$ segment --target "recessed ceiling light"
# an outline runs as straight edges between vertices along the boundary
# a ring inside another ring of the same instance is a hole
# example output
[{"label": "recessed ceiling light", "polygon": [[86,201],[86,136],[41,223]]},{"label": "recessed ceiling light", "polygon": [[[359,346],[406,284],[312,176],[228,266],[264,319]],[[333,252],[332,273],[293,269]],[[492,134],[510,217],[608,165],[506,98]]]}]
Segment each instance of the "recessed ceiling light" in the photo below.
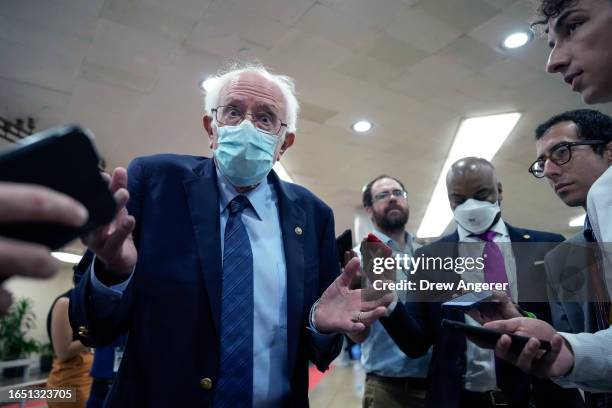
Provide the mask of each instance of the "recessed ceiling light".
[{"label": "recessed ceiling light", "polygon": [[451,165],[459,159],[470,156],[480,157],[490,161],[495,155],[514,128],[521,116],[518,112],[470,118],[463,120],[454,139],[453,143],[439,176],[423,218],[417,232],[417,237],[424,238],[437,237],[441,235],[453,217],[448,200],[445,180],[447,172]]},{"label": "recessed ceiling light", "polygon": [[208,91],[213,83],[214,83],[215,79],[211,78],[208,78],[208,79],[200,81],[199,86],[203,91]]},{"label": "recessed ceiling light", "polygon": [[533,33],[530,31],[521,31],[510,34],[503,40],[502,46],[507,49],[514,49],[519,48],[523,46],[529,42],[533,37]]},{"label": "recessed ceiling light", "polygon": [[368,121],[364,120],[362,120],[353,124],[352,127],[353,130],[360,133],[369,131],[372,127],[372,123]]},{"label": "recessed ceiling light", "polygon": [[573,218],[569,221],[569,226],[572,227],[583,227],[585,222],[585,219],[586,215],[584,214],[577,217]]}]

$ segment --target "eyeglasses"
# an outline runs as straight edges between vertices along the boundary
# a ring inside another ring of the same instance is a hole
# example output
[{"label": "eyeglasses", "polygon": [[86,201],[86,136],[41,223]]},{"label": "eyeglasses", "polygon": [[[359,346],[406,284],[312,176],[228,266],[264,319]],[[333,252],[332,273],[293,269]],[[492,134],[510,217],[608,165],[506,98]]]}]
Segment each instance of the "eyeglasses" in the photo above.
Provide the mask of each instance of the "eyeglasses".
[{"label": "eyeglasses", "polygon": [[541,178],[544,177],[544,169],[546,161],[549,159],[557,165],[563,165],[569,162],[572,157],[572,148],[576,146],[585,145],[597,145],[606,144],[606,141],[598,140],[584,140],[586,141],[574,142],[564,142],[557,145],[546,155],[538,159],[529,167],[528,171],[537,178]]},{"label": "eyeglasses", "polygon": [[384,191],[374,195],[374,202],[383,201],[388,200],[392,196],[396,198],[406,198],[408,194],[404,191],[399,189],[394,189],[396,190],[388,191]]},{"label": "eyeglasses", "polygon": [[[271,112],[262,110],[253,113],[249,113],[255,127],[265,133],[272,135],[278,135],[283,126],[287,127],[287,124],[282,122],[278,117]],[[237,107],[230,105],[219,106],[211,111],[215,114],[216,121],[223,125],[235,126],[243,122],[247,114]]]}]

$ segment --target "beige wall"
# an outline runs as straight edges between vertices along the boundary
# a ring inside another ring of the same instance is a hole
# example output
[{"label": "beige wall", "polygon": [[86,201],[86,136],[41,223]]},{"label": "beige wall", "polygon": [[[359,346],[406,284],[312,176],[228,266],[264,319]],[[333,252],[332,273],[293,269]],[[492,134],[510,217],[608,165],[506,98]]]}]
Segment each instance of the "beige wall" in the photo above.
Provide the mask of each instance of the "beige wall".
[{"label": "beige wall", "polygon": [[31,334],[33,338],[43,343],[50,342],[46,330],[46,319],[51,304],[56,297],[67,290],[72,286],[72,264],[63,264],[61,268],[54,277],[46,280],[40,280],[20,278],[13,278],[6,282],[6,288],[13,293],[13,298],[26,297],[32,299],[37,322],[36,328],[32,330]]}]

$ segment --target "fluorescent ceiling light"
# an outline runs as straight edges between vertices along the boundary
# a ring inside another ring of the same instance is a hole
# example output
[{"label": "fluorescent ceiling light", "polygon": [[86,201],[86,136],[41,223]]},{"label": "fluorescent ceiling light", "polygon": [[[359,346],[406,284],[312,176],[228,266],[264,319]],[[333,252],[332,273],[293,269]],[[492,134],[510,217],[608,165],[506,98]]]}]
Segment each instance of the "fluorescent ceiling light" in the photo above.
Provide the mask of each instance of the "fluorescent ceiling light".
[{"label": "fluorescent ceiling light", "polygon": [[504,48],[509,49],[514,49],[519,48],[523,46],[529,42],[533,37],[532,31],[519,31],[521,32],[516,32],[509,35],[505,38],[502,44]]},{"label": "fluorescent ceiling light", "polygon": [[495,155],[515,126],[522,115],[515,112],[506,114],[469,118],[463,120],[455,137],[449,153],[443,166],[424,216],[417,232],[417,236],[421,238],[441,236],[453,216],[449,205],[445,180],[447,172],[452,164],[459,159],[470,156],[480,157],[490,161]]},{"label": "fluorescent ceiling light", "polygon": [[208,91],[215,80],[214,78],[209,78],[205,80],[202,80],[199,84],[200,88],[204,91]]},{"label": "fluorescent ceiling light", "polygon": [[281,163],[278,161],[274,164],[273,168],[274,170],[281,180],[292,183],[294,183],[293,179],[292,178]]},{"label": "fluorescent ceiling light", "polygon": [[360,133],[369,131],[372,127],[372,123],[368,121],[364,120],[360,120],[352,125],[352,129],[357,132],[361,132]]},{"label": "fluorescent ceiling light", "polygon": [[583,227],[585,222],[586,214],[583,214],[579,216],[571,219],[570,218],[569,225],[571,227]]},{"label": "fluorescent ceiling light", "polygon": [[82,257],[83,256],[79,255],[63,252],[52,252],[51,255],[57,259],[63,262],[68,263],[75,264],[79,263]]}]

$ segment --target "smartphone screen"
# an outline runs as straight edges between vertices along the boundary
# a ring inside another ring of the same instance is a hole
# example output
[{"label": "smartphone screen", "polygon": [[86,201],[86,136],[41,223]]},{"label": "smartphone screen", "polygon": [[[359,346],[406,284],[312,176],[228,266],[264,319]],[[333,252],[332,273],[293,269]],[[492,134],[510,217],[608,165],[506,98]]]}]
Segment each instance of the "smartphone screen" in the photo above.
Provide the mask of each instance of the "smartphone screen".
[{"label": "smartphone screen", "polygon": [[475,307],[480,303],[489,299],[493,297],[493,293],[490,291],[482,291],[478,292],[470,292],[448,301],[442,304],[443,307],[451,308],[455,308],[463,310],[467,310],[471,309]]}]

